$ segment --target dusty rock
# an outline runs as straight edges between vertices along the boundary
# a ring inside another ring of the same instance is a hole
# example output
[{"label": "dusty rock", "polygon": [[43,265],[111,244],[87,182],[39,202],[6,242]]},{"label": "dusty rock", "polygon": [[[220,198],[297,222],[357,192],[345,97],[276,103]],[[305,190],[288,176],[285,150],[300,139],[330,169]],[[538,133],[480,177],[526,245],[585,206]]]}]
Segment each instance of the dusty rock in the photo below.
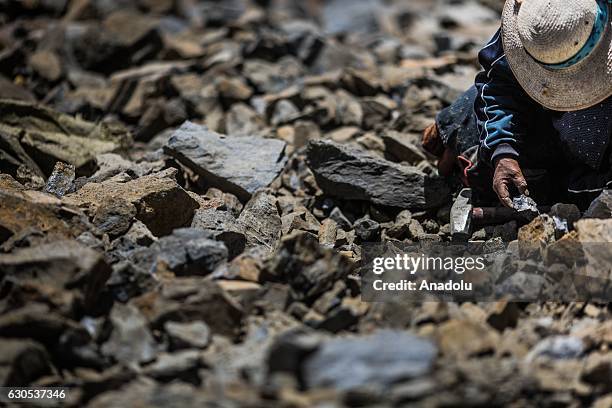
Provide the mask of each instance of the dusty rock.
[{"label": "dusty rock", "polygon": [[75,176],[75,167],[61,162],[57,162],[54,167],[53,171],[47,182],[43,191],[46,193],[52,194],[58,197],[62,197],[72,189]]},{"label": "dusty rock", "polygon": [[420,138],[415,135],[408,134],[404,134],[394,131],[388,131],[382,136],[385,144],[385,152],[398,161],[405,162],[412,165],[420,162],[426,160],[425,154],[417,147],[420,142]]},{"label": "dusty rock", "polygon": [[36,72],[42,77],[52,82],[58,80],[62,74],[62,70],[61,63],[57,55],[53,51],[40,50],[31,55],[29,63]]},{"label": "dusty rock", "polygon": [[92,222],[101,231],[108,234],[113,237],[116,237],[122,235],[128,231],[137,213],[136,206],[120,197],[110,200],[102,202],[97,208],[94,214]]},{"label": "dusty rock", "polygon": [[441,351],[447,355],[462,356],[466,357],[491,353],[495,350],[496,346],[499,341],[499,335],[484,324],[468,320],[459,320],[455,319],[443,323],[437,330],[438,343]]},{"label": "dusty rock", "polygon": [[211,233],[202,230],[191,228],[180,228],[173,231],[171,235],[160,238],[149,247],[137,250],[132,256],[135,263],[144,270],[161,271],[167,270],[179,275],[204,275],[212,273],[217,267],[227,261],[228,251],[223,242],[216,241]]},{"label": "dusty rock", "polygon": [[242,229],[246,237],[247,246],[252,247],[262,246],[271,251],[276,247],[281,234],[282,222],[276,206],[276,199],[263,191],[254,195],[245,206],[243,210],[238,218],[238,222]]},{"label": "dusty rock", "polygon": [[314,141],[309,144],[308,153],[308,160],[309,166],[315,175],[318,184],[327,194],[345,199],[362,200],[385,206],[413,209],[435,208],[441,206],[446,199],[448,190],[443,180],[430,178],[420,171],[376,158],[356,149],[343,146],[327,141]]},{"label": "dusty rock", "polygon": [[49,375],[53,373],[54,369],[49,359],[49,355],[43,346],[33,341],[25,340],[2,339],[0,342],[2,344],[3,352],[0,361],[0,383],[5,387],[21,387],[26,386],[35,380],[45,375]]},{"label": "dusty rock", "polygon": [[234,300],[214,282],[208,281],[190,277],[191,278],[178,278],[163,284],[161,292],[150,292],[134,299],[133,304],[138,307],[154,328],[161,328],[167,321],[182,322],[187,322],[199,320],[205,322],[210,328],[212,333],[233,337],[238,332],[243,315],[243,311],[239,304]]},{"label": "dusty rock", "polygon": [[544,249],[546,245],[551,243],[554,241],[555,233],[555,228],[553,219],[545,214],[537,217],[529,224],[520,228],[518,233],[519,249],[520,256],[524,258],[536,256]]},{"label": "dusty rock", "polygon": [[199,384],[200,382],[198,371],[201,365],[200,356],[198,350],[185,350],[172,353],[166,353],[160,354],[155,362],[145,367],[144,372],[147,375],[159,381],[164,382],[171,381],[179,377],[183,382]]},{"label": "dusty rock", "polygon": [[[97,154],[111,152],[126,146],[130,140],[129,134],[125,130],[115,129],[103,124],[97,124],[59,113],[47,108],[23,102],[4,100],[0,102],[0,122],[4,126],[1,138],[11,154],[24,164],[32,169],[39,175],[50,174],[57,160],[74,166],[78,171],[83,171],[85,166],[89,165]],[[32,154],[36,156],[34,160]]]},{"label": "dusty rock", "polygon": [[[66,195],[62,200],[66,203],[84,208],[93,214],[97,211],[101,203],[115,200],[120,198],[134,205],[137,209],[136,218],[145,224],[155,236],[167,235],[175,228],[184,226],[191,222],[195,210],[198,206],[196,201],[189,196],[176,182],[172,177],[173,172],[165,171],[123,182],[110,179],[101,183],[88,183],[75,193]],[[171,201],[172,207],[168,205]]]},{"label": "dusty rock", "polygon": [[607,189],[606,189],[593,201],[587,210],[584,214],[584,218],[592,218],[607,219],[612,217],[612,191]]},{"label": "dusty rock", "polygon": [[380,224],[373,220],[365,217],[355,221],[354,225],[355,231],[358,237],[364,242],[377,241],[380,237]]},{"label": "dusty rock", "polygon": [[323,221],[320,228],[318,233],[319,243],[323,246],[331,248],[335,246],[338,233],[338,224],[332,219],[330,218]]},{"label": "dusty rock", "polygon": [[133,306],[116,303],[113,308],[110,315],[110,321],[113,328],[109,340],[102,345],[102,352],[118,361],[124,361],[128,363],[141,363],[150,361],[154,359],[156,354],[156,345],[152,335],[147,326],[147,322],[137,308]]},{"label": "dusty rock", "polygon": [[241,226],[233,215],[227,211],[220,211],[213,209],[197,209],[191,224],[191,228],[201,229],[212,233],[216,239],[224,243],[228,250],[229,258],[232,259],[244,251],[246,243],[246,238]]},{"label": "dusty rock", "polygon": [[346,217],[338,207],[336,207],[331,211],[330,215],[330,219],[334,220],[338,225],[341,228],[347,231],[352,229],[352,224]]},{"label": "dusty rock", "polygon": [[279,249],[274,257],[270,258],[266,264],[264,279],[287,281],[291,286],[295,299],[300,300],[312,300],[333,286],[335,281],[349,274],[352,267],[344,257],[320,246],[315,238],[303,233],[297,233],[289,236],[282,242]]},{"label": "dusty rock", "polygon": [[197,321],[188,323],[168,322],[163,326],[170,339],[171,345],[173,349],[190,348],[194,347],[199,348],[204,348],[210,343],[210,330],[204,322]]},{"label": "dusty rock", "polygon": [[408,333],[389,331],[380,331],[368,336],[330,340],[322,343],[318,349],[306,358],[303,366],[304,380],[308,387],[333,387],[339,389],[349,389],[367,385],[375,387],[385,388],[396,382],[425,375],[430,370],[437,352],[436,347],[428,341]]},{"label": "dusty rock", "polygon": [[5,281],[10,280],[19,286],[28,287],[32,290],[51,294],[55,292],[59,296],[63,290],[76,290],[78,294],[76,301],[80,298],[85,308],[89,310],[94,308],[106,281],[109,277],[111,272],[110,268],[99,253],[84,246],[74,241],[65,240],[21,249],[10,254],[0,254],[0,269],[3,273],[1,278]]},{"label": "dusty rock", "polygon": [[584,344],[579,338],[567,336],[553,336],[545,339],[538,343],[529,353],[526,357],[526,361],[532,361],[542,357],[547,357],[553,359],[568,359],[580,357],[584,351]]},{"label": "dusty rock", "polygon": [[0,240],[5,241],[11,237],[15,237],[35,231],[46,234],[57,235],[65,238],[78,236],[84,231],[88,229],[88,221],[85,215],[75,207],[65,205],[56,197],[36,191],[28,191],[12,179],[10,188],[5,184],[0,190],[0,199],[3,204],[0,208]]},{"label": "dusty rock", "polygon": [[212,186],[234,194],[242,200],[247,200],[256,192],[268,186],[278,175],[282,169],[286,160],[284,156],[285,143],[277,140],[254,137],[235,138],[211,132],[206,128],[186,121],[181,127],[170,139],[164,149],[169,154],[173,156],[190,168]]}]

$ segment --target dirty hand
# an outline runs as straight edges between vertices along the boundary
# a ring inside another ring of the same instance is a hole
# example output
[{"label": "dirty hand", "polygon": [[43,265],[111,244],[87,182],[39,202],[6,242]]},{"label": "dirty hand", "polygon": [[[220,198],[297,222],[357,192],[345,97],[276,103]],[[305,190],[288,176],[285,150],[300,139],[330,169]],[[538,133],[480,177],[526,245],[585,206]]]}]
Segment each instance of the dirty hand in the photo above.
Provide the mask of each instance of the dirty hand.
[{"label": "dirty hand", "polygon": [[507,157],[496,160],[493,181],[493,188],[502,203],[507,207],[512,208],[512,201],[510,195],[510,187],[515,186],[518,190],[520,194],[529,195],[527,188],[527,183],[524,177],[518,162],[512,158]]}]

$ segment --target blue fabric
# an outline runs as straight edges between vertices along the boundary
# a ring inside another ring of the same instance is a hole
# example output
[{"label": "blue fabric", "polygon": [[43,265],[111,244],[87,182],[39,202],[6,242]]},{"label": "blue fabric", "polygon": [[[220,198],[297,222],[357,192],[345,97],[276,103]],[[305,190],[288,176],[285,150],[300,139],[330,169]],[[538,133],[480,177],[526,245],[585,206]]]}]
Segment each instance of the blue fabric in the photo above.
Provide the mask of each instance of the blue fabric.
[{"label": "blue fabric", "polygon": [[[490,163],[501,154],[519,157],[531,151],[530,147],[540,143],[534,139],[543,139],[544,146],[550,139],[556,139],[562,150],[570,153],[570,159],[576,163],[585,164],[597,171],[600,167],[611,135],[611,126],[612,98],[609,98],[600,105],[585,110],[568,113],[549,111],[529,97],[519,84],[511,71],[504,53],[500,30],[479,53],[479,60],[484,70],[477,75],[475,86],[478,94],[474,106],[480,142],[480,160]],[[571,121],[581,120],[582,116],[589,119],[581,126],[575,123],[573,127]],[[544,156],[547,152],[541,150],[537,153]]]}]

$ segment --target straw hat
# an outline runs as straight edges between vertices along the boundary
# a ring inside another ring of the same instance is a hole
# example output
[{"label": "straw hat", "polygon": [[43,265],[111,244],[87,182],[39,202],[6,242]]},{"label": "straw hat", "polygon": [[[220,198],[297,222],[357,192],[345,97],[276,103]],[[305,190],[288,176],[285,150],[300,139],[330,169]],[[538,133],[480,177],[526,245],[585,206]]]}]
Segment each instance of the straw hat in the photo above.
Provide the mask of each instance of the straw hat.
[{"label": "straw hat", "polygon": [[612,95],[612,0],[506,0],[502,18],[502,37],[504,49],[510,67],[521,86],[533,99],[549,109],[560,111],[572,111],[584,109],[601,102]]}]

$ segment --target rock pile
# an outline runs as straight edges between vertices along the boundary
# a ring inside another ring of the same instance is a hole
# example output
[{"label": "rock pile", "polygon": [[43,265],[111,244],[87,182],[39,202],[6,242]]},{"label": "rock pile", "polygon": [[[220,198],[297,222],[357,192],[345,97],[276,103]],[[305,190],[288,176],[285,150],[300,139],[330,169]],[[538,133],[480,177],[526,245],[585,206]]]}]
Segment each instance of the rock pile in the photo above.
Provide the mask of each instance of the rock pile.
[{"label": "rock pile", "polygon": [[[609,306],[586,300],[580,303],[446,303],[424,302],[368,303],[362,301],[359,268],[363,245],[372,242],[438,243],[451,241],[449,213],[457,185],[438,176],[432,160],[419,146],[419,133],[472,82],[478,68],[475,51],[497,30],[501,1],[259,0],[199,1],[144,0],[0,2],[0,349],[0,386],[69,386],[68,406],[383,406],[416,404],[422,406],[611,406],[612,331]],[[610,192],[604,192],[583,215],[576,207],[560,204],[523,226],[514,222],[473,231],[468,242],[516,273],[496,277],[506,288],[539,292],[590,256],[604,261],[586,272],[603,281],[610,269],[600,248],[581,244],[610,242],[612,236]],[[524,255],[538,254],[546,265],[503,256],[507,246]]]}]

